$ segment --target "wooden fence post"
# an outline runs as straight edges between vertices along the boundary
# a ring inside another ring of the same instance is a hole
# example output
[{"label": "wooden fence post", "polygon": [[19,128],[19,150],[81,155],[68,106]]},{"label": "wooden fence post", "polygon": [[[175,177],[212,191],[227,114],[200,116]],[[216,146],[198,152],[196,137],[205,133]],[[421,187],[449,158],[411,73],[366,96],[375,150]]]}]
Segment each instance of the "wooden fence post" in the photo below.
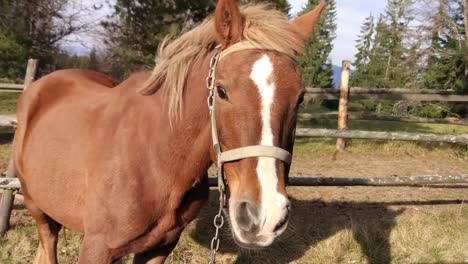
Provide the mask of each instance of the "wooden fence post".
[{"label": "wooden fence post", "polygon": [[25,91],[34,80],[37,71],[38,61],[37,59],[29,59],[28,62],[27,68],[24,81],[24,86],[23,91]]},{"label": "wooden fence post", "polygon": [[[0,205],[0,237],[3,236],[9,227],[11,212],[13,207],[14,199],[14,190],[5,190],[1,198]],[[25,76],[24,83],[23,91],[25,91],[34,80],[36,75],[38,60],[33,59],[29,59]],[[6,177],[11,178],[16,177],[14,168],[14,164],[12,156],[11,156],[8,164],[7,173]]]},{"label": "wooden fence post", "polygon": [[[14,190],[10,189],[8,189],[3,192],[2,198],[0,202],[0,237],[4,235],[5,233],[9,228],[10,218],[13,204],[14,200]],[[13,160],[11,157],[8,165],[6,177],[8,178],[15,177]]]},{"label": "wooden fence post", "polygon": [[[342,63],[341,79],[340,90],[339,106],[338,121],[338,130],[343,130],[347,129],[347,109],[350,90],[349,87],[349,79],[351,63],[350,61],[344,60]],[[338,138],[336,144],[336,150],[340,152],[345,150],[346,145],[346,140],[343,138]]]}]

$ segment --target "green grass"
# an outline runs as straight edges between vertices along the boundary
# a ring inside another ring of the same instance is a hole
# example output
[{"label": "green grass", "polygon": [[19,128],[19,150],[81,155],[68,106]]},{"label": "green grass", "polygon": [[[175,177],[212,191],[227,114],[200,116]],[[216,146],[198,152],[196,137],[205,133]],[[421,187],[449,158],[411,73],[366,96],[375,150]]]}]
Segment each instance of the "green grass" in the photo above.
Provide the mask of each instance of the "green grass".
[{"label": "green grass", "polygon": [[0,135],[0,176],[3,171],[5,171],[9,160],[11,149],[11,144],[13,139],[13,135]]},{"label": "green grass", "polygon": [[[348,129],[353,130],[378,131],[398,132],[421,133],[450,134],[468,134],[468,126],[463,126],[440,124],[428,124],[408,123],[388,121],[364,121],[348,120]],[[337,129],[337,120],[312,120],[310,121],[298,121],[298,126],[303,127]]]},{"label": "green grass", "polygon": [[9,92],[0,92],[0,114],[14,114],[16,111],[17,102],[21,93]]},{"label": "green grass", "polygon": [[[401,152],[402,153],[411,153],[414,155],[423,155],[432,152],[439,154],[443,153],[450,154],[454,154],[468,157],[468,145],[444,143],[417,142],[401,141],[385,141],[361,139],[348,139],[346,151],[352,153],[365,155],[366,153],[379,152],[393,153],[394,154]],[[294,151],[295,156],[300,155],[311,158],[315,155],[321,155],[334,153],[336,149],[336,139],[314,138],[300,138],[295,140]]]}]

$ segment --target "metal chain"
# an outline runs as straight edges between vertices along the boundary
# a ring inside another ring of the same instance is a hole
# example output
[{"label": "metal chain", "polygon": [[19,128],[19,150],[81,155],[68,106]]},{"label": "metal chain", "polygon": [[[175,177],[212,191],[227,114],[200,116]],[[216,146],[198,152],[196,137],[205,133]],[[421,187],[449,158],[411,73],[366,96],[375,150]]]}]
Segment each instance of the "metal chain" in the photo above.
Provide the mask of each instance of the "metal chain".
[{"label": "metal chain", "polygon": [[[213,222],[215,229],[215,234],[211,241],[210,248],[211,248],[210,257],[210,264],[216,264],[216,254],[219,248],[220,244],[219,232],[224,225],[224,221],[223,210],[226,205],[226,191],[223,178],[222,164],[218,164],[218,170],[217,174],[218,180],[219,202],[219,210],[215,217],[214,216]],[[208,76],[206,80],[206,86],[209,91],[209,95],[207,100],[208,107],[211,115],[213,110],[214,98],[215,79],[216,69],[220,56],[220,52],[221,51],[217,50],[210,62],[210,67]]]},{"label": "metal chain", "polygon": [[210,61],[210,67],[209,71],[208,76],[206,79],[206,84],[207,88],[209,91],[209,95],[207,99],[207,101],[210,113],[211,115],[213,105],[214,95],[215,78],[216,68],[219,61],[220,53],[218,49],[215,54]]},{"label": "metal chain", "polygon": [[[210,259],[210,264],[215,264],[216,262],[216,254],[219,248],[220,244],[219,232],[222,227],[223,227],[224,223],[223,208],[225,204],[226,198],[226,194],[224,188],[221,188],[221,186],[217,186],[220,194],[219,203],[219,209],[217,214],[214,218],[213,223],[216,229],[215,234],[211,241],[210,248],[211,248]],[[220,177],[219,174],[218,177]]]}]

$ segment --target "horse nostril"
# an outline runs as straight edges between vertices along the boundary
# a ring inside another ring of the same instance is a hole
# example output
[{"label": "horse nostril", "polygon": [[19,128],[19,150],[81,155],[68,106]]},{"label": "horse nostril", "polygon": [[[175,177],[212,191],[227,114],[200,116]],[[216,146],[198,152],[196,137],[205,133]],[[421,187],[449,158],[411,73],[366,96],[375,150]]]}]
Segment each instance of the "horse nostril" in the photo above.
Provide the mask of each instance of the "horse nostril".
[{"label": "horse nostril", "polygon": [[285,206],[286,212],[284,216],[281,221],[280,220],[276,226],[275,225],[274,232],[275,232],[279,230],[285,226],[288,222],[290,214],[291,208],[291,207],[289,204]]},{"label": "horse nostril", "polygon": [[237,223],[240,229],[245,230],[243,231],[250,232],[255,231],[258,227],[258,211],[256,205],[248,201],[241,201],[243,202],[239,202],[237,207],[236,208],[236,215],[235,215]]}]

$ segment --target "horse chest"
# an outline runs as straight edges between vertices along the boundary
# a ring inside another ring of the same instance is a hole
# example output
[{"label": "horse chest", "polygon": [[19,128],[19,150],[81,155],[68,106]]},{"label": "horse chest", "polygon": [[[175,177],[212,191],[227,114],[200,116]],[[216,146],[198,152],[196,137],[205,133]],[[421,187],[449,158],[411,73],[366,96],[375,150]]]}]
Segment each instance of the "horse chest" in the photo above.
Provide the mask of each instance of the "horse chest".
[{"label": "horse chest", "polygon": [[[117,232],[115,227],[112,233],[113,238],[120,238],[118,242],[115,240],[114,248],[120,248],[127,252],[136,253],[142,252],[151,249],[160,247],[176,241],[185,227],[197,216],[201,208],[208,197],[209,189],[207,179],[203,181],[184,193],[171,198],[179,201],[166,201],[158,208],[158,202],[155,201],[155,211],[146,211],[144,215],[140,215],[120,224],[124,229],[119,230],[122,232]],[[127,239],[121,240],[122,237],[127,237]]]}]

